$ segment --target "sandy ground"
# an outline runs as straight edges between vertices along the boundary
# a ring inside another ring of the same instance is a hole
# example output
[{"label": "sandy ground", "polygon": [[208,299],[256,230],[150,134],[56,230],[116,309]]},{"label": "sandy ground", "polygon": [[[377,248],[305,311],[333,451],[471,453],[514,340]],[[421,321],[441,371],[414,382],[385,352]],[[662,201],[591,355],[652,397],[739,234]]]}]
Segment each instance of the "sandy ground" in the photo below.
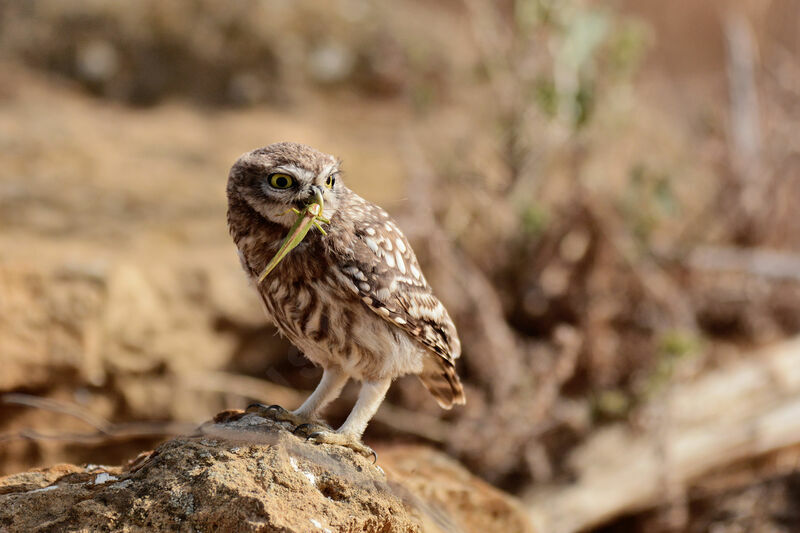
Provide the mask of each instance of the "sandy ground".
[{"label": "sandy ground", "polygon": [[2,237],[16,252],[2,254],[23,260],[40,253],[33,243],[17,246],[22,238],[57,242],[74,254],[74,246],[86,241],[102,242],[104,247],[136,253],[152,250],[153,242],[186,242],[202,246],[227,243],[224,187],[229,166],[244,151],[281,140],[303,141],[338,155],[354,173],[348,176],[349,185],[377,203],[391,203],[402,195],[399,183],[401,169],[393,145],[401,115],[389,106],[360,106],[356,115],[343,108],[322,105],[282,110],[216,111],[170,103],[153,109],[132,109],[86,97],[64,84],[50,83],[26,71],[6,65],[0,104],[0,185]]}]

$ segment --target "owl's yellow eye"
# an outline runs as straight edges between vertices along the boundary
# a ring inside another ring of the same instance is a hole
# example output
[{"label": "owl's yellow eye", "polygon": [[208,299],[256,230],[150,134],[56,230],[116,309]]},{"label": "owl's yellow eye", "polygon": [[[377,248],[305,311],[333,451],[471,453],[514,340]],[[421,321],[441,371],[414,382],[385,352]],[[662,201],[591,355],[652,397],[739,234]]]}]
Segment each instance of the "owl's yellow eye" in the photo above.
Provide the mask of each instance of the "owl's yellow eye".
[{"label": "owl's yellow eye", "polygon": [[269,176],[269,183],[273,188],[280,189],[287,189],[293,186],[294,180],[291,176],[281,173],[274,173]]},{"label": "owl's yellow eye", "polygon": [[327,177],[325,184],[327,188],[332,189],[335,183],[335,176],[336,175],[332,174]]}]

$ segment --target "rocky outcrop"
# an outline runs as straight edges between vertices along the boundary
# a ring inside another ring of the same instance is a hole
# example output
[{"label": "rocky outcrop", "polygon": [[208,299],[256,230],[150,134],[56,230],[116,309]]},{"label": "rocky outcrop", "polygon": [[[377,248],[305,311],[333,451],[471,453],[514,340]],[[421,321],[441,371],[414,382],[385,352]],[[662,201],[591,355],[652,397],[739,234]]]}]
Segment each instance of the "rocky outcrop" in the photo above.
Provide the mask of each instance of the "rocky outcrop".
[{"label": "rocky outcrop", "polygon": [[513,499],[476,478],[444,454],[412,445],[380,449],[378,464],[342,447],[310,444],[293,434],[283,424],[239,412],[226,412],[201,427],[195,435],[172,439],[122,467],[62,465],[0,478],[0,531],[126,531],[159,530],[184,531],[333,532],[346,531],[405,532],[422,531],[529,532],[526,518]]}]

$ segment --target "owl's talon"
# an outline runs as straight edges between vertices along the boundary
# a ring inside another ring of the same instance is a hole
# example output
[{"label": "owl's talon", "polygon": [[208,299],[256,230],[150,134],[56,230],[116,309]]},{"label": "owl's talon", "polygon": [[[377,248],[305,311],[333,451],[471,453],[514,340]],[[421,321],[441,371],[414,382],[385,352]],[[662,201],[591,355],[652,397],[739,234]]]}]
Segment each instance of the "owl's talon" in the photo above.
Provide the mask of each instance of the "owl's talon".
[{"label": "owl's talon", "polygon": [[271,405],[267,406],[261,403],[253,403],[248,405],[244,412],[248,413],[257,414],[262,417],[267,418],[274,419],[273,417],[277,414],[283,412],[288,412],[282,407],[278,405]]},{"label": "owl's talon", "polygon": [[377,463],[377,453],[372,449],[360,442],[361,441],[349,435],[332,431],[320,431],[312,433],[306,437],[306,441],[309,441],[315,444],[331,444],[346,447],[363,456],[373,458],[373,464]]},{"label": "owl's talon", "polygon": [[245,411],[247,413],[252,413],[267,419],[279,422],[288,422],[295,426],[308,422],[308,420],[298,416],[292,412],[287,410],[281,406],[275,405],[266,406],[260,403],[254,403],[249,405]]},{"label": "owl's talon", "polygon": [[293,430],[293,434],[300,436],[308,437],[309,435],[323,431],[329,431],[332,429],[324,423],[314,422],[310,422],[308,423],[300,424]]},{"label": "owl's talon", "polygon": [[308,430],[311,428],[312,424],[308,423],[304,424],[303,424],[296,426],[292,432],[293,434],[297,435],[298,431],[301,431],[301,433],[306,432],[304,433],[308,434]]}]

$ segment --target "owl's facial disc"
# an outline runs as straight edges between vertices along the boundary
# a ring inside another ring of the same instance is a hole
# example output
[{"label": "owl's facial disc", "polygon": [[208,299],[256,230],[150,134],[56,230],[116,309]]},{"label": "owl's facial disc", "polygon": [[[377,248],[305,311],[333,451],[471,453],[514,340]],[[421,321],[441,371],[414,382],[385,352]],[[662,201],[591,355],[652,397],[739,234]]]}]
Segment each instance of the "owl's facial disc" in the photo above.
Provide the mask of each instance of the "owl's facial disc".
[{"label": "owl's facial disc", "polygon": [[288,229],[293,225],[297,215],[291,209],[303,210],[314,197],[318,189],[322,192],[324,203],[323,217],[332,220],[348,191],[339,178],[339,163],[334,157],[307,146],[294,143],[276,143],[242,155],[233,166],[229,178],[228,195],[243,200],[264,218]]},{"label": "owl's facial disc", "polygon": [[292,208],[300,210],[315,199],[317,194],[321,194],[324,201],[323,217],[330,219],[336,213],[338,205],[338,190],[337,186],[338,168],[335,162],[326,165],[318,172],[292,164],[285,164],[266,168],[255,177],[253,185],[255,190],[249,195],[248,202],[265,218],[289,228],[297,218]]}]

